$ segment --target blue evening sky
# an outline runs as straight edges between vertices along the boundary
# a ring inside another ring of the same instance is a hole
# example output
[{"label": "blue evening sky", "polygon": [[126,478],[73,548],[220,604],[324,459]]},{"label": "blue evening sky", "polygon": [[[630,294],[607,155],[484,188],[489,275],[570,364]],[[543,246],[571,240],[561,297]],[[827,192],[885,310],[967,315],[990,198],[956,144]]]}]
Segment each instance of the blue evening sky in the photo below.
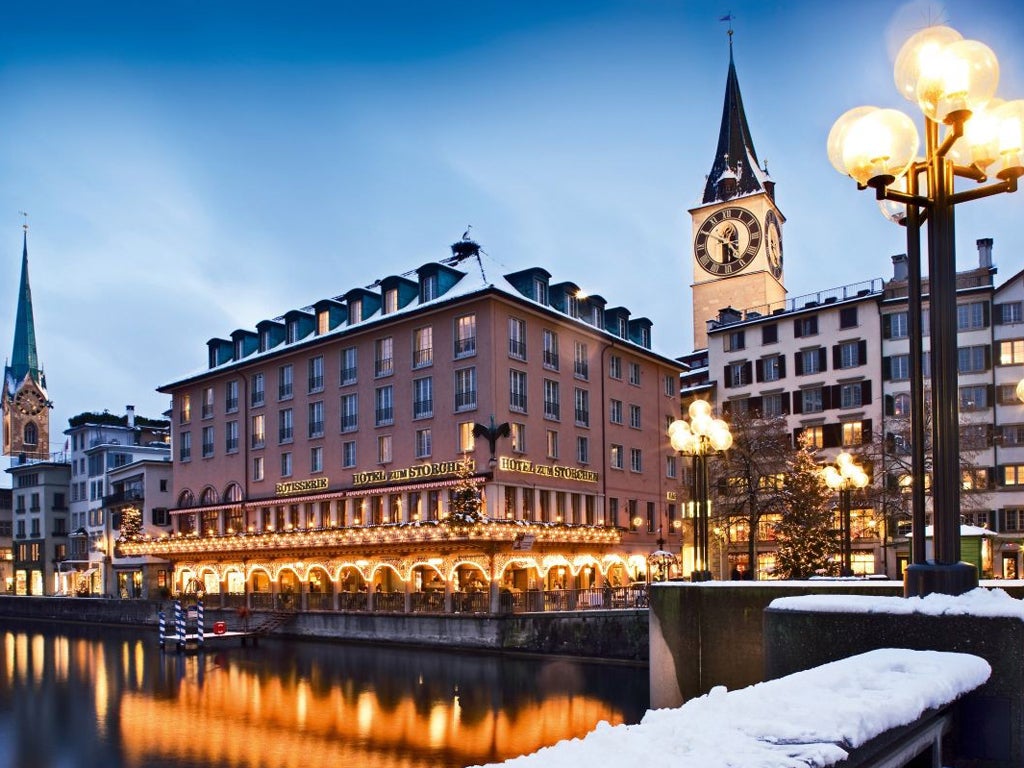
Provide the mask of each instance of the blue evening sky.
[{"label": "blue evening sky", "polygon": [[[871,198],[830,168],[824,145],[831,124],[844,110],[864,103],[918,110],[897,96],[890,65],[903,37],[936,18],[993,47],[1002,65],[1001,97],[1024,98],[1024,3],[1002,0],[894,3],[890,2],[594,0],[590,2],[173,2],[50,2],[7,4],[0,27],[0,345],[9,350],[21,244],[21,209],[30,213],[29,253],[39,350],[54,402],[52,447],[61,448],[68,417],[85,409],[121,412],[127,402],[155,417],[169,404],[154,388],[205,365],[206,339],[446,256],[467,225],[491,257],[512,271],[537,265],[654,321],[654,349],[672,357],[690,351],[690,218],[715,150],[729,56],[724,13],[735,15],[735,60],[756,150],[769,164],[785,216],[786,283],[791,296],[891,274],[890,255],[904,251],[904,231],[884,221]],[[991,236],[1003,280],[1023,267],[1022,194],[962,205],[957,230],[960,268],[976,263],[975,239]]]}]

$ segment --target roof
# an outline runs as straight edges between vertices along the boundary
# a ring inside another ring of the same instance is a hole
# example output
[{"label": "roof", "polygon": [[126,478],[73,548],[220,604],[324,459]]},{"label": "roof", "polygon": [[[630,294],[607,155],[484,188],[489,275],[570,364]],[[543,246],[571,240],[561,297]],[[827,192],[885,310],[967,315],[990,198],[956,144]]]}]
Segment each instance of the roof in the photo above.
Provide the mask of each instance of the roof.
[{"label": "roof", "polygon": [[28,376],[45,392],[45,379],[39,367],[37,351],[31,293],[28,270],[27,241],[27,226],[23,238],[23,252],[15,321],[13,351],[5,373],[5,379],[8,392],[13,393]]}]

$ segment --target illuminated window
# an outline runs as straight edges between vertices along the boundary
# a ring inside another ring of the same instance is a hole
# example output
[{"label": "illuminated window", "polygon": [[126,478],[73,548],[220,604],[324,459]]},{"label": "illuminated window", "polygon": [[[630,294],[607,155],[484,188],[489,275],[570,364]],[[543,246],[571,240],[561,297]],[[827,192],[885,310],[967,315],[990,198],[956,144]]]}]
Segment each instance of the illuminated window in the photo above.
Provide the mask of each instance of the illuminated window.
[{"label": "illuminated window", "polygon": [[394,313],[398,308],[398,291],[396,287],[385,291],[383,299],[384,306],[383,313],[386,314]]},{"label": "illuminated window", "polygon": [[823,448],[824,434],[824,430],[822,426],[811,426],[803,429],[802,438],[811,446],[819,449]]},{"label": "illuminated window", "polygon": [[854,446],[862,444],[863,440],[863,427],[861,421],[847,422],[842,424],[842,446],[847,447]]},{"label": "illuminated window", "polygon": [[456,358],[470,356],[476,353],[476,314],[470,314],[456,318],[455,323],[455,344],[454,353]]},{"label": "illuminated window", "polygon": [[202,403],[201,408],[202,414],[202,418],[212,418],[214,411],[214,388],[212,387],[207,387],[202,390]]},{"label": "illuminated window", "polygon": [[413,331],[413,367],[416,368],[432,365],[432,326],[427,326]]},{"label": "illuminated window", "polygon": [[392,435],[380,435],[377,439],[378,451],[377,453],[378,463],[384,464],[392,461]]},{"label": "illuminated window", "polygon": [[623,446],[618,444],[610,444],[610,466],[615,469],[623,469],[624,457],[624,453]]},{"label": "illuminated window", "polygon": [[511,440],[511,448],[513,452],[522,453],[526,451],[525,434],[526,424],[512,422],[510,426],[511,432],[510,436]]},{"label": "illuminated window", "polygon": [[1024,363],[1024,339],[1016,339],[1012,340],[998,341],[999,365],[1011,365]]},{"label": "illuminated window", "polygon": [[559,455],[558,444],[558,432],[555,430],[547,430],[546,435],[547,457],[551,459],[557,459]]},{"label": "illuminated window", "polygon": [[265,414],[257,414],[252,417],[251,444],[251,448],[260,448],[264,447],[266,438],[265,431]]},{"label": "illuminated window", "polygon": [[393,349],[393,341],[392,337],[385,337],[375,341],[375,362],[374,371],[375,377],[382,377],[389,376],[394,372]]},{"label": "illuminated window", "polygon": [[475,438],[473,434],[474,422],[462,422],[458,425],[459,435],[459,439],[458,444],[460,453],[472,452],[475,447]]}]

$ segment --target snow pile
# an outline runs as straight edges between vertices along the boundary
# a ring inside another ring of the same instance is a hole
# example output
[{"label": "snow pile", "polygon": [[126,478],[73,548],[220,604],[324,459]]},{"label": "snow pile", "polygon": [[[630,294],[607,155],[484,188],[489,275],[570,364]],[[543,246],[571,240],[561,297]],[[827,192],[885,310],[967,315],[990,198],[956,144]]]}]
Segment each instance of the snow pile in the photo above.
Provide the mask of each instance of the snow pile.
[{"label": "snow pile", "polygon": [[890,729],[915,722],[925,711],[945,705],[986,682],[992,670],[986,661],[971,655],[945,652],[881,649],[731,692],[719,686],[701,698],[690,700],[680,708],[649,711],[638,725],[611,726],[604,722],[582,739],[572,739],[501,764],[515,768],[553,768],[612,764],[619,768],[648,768],[653,765],[669,765],[678,768],[804,768],[808,766],[829,766],[846,758],[848,752]]},{"label": "snow pile", "polygon": [[938,594],[908,598],[893,596],[849,595],[808,595],[779,598],[772,601],[768,607],[777,610],[819,612],[908,614],[935,615],[967,615],[992,618],[996,617],[1024,619],[1024,602],[1010,596],[1002,589],[977,588],[969,592],[958,596]]}]

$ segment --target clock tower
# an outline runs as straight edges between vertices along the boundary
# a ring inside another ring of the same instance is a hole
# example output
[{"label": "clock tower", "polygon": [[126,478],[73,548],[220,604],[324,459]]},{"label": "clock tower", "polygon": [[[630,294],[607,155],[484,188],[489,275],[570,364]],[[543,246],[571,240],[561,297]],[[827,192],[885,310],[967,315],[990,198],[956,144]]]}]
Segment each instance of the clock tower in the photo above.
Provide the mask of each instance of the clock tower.
[{"label": "clock tower", "polygon": [[52,405],[47,396],[45,376],[38,363],[31,293],[29,282],[27,248],[27,224],[24,229],[21,273],[14,332],[14,342],[12,356],[5,368],[1,401],[4,455],[49,460],[49,412]]},{"label": "clock tower", "polygon": [[729,34],[729,66],[719,139],[711,171],[707,178],[700,204],[689,211],[693,227],[692,256],[693,280],[692,291],[694,350],[707,348],[707,321],[717,318],[719,310],[729,307],[769,314],[773,309],[784,306],[786,292],[783,279],[782,226],[785,220],[775,202],[775,186],[765,166],[759,164],[745,114],[733,58],[731,28]]}]

